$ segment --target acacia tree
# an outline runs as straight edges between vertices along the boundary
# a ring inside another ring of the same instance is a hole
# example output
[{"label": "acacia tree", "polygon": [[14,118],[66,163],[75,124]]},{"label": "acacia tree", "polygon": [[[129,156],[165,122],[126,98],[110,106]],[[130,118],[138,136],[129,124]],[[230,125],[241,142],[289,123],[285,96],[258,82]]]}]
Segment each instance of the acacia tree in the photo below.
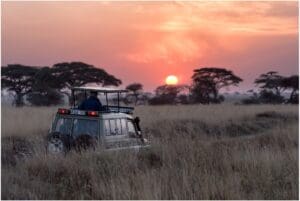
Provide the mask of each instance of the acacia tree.
[{"label": "acacia tree", "polygon": [[242,102],[247,103],[259,103],[270,104],[270,103],[274,104],[283,103],[285,100],[282,94],[285,90],[291,90],[290,96],[288,100],[286,101],[289,103],[298,103],[299,77],[298,75],[294,75],[289,77],[285,77],[280,75],[276,72],[274,71],[270,71],[270,72],[263,74],[262,74],[256,79],[254,83],[260,87],[260,89],[259,93],[252,93],[255,94],[248,99],[246,99]]},{"label": "acacia tree", "polygon": [[10,91],[14,92],[15,95],[13,104],[17,106],[23,106],[24,104],[24,96],[28,94],[32,91],[32,87],[34,83],[34,77],[37,72],[38,72],[38,68],[29,66],[26,66],[18,64],[13,64],[5,67],[5,66],[1,68],[1,79],[2,89],[6,89]]},{"label": "acacia tree", "polygon": [[225,99],[221,96],[219,96],[219,92],[222,88],[230,86],[237,86],[242,80],[241,78],[237,76],[231,71],[224,68],[210,67],[204,67],[206,68],[195,69],[192,77],[193,83],[191,88],[191,92],[192,96],[193,97],[195,102],[206,103],[215,102],[217,103],[222,101]]},{"label": "acacia tree", "polygon": [[139,95],[141,95],[141,93],[143,89],[143,85],[139,83],[131,83],[133,84],[129,84],[126,88],[128,90],[131,92],[132,92],[132,94],[135,98],[135,105],[137,104]]},{"label": "acacia tree", "polygon": [[103,69],[94,67],[95,66],[80,62],[65,62],[61,63],[57,63],[51,68],[52,74],[55,78],[57,82],[61,84],[60,92],[68,96],[70,101],[70,88],[75,87],[82,86],[86,84],[91,83],[101,84],[102,86],[106,86],[110,85],[114,86],[118,86],[122,84],[121,80],[116,78],[112,75],[108,73]]},{"label": "acacia tree", "polygon": [[282,93],[285,89],[283,82],[284,79],[285,78],[277,73],[279,72],[271,71],[264,74],[262,74],[253,82],[258,86],[262,89],[262,90],[274,92],[277,96],[281,96]]}]

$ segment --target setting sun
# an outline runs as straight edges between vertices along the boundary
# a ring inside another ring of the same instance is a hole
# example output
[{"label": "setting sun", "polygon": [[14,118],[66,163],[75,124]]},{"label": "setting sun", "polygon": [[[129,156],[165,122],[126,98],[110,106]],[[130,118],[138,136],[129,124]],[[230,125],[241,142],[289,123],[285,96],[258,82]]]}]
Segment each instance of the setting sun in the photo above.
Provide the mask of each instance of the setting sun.
[{"label": "setting sun", "polygon": [[178,78],[177,77],[173,75],[169,75],[166,79],[165,81],[167,85],[176,85],[178,82]]}]

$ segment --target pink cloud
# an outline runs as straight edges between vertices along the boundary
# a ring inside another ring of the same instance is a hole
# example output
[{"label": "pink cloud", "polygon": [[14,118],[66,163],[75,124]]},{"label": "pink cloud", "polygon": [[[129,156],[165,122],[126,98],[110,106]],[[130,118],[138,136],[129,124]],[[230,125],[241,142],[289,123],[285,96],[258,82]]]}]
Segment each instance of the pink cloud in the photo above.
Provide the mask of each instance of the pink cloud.
[{"label": "pink cloud", "polygon": [[298,7],[297,2],[138,2],[3,2],[2,7],[2,64],[19,63],[34,65],[51,65],[57,62],[68,61],[83,61],[105,69],[123,80],[125,84],[136,81],[142,82],[147,90],[151,90],[160,85],[168,74],[175,74],[179,76],[181,82],[189,82],[191,74],[193,69],[202,66],[226,66],[233,69],[245,79],[244,87],[251,87],[251,83],[254,77],[270,68],[289,74],[298,72]]}]

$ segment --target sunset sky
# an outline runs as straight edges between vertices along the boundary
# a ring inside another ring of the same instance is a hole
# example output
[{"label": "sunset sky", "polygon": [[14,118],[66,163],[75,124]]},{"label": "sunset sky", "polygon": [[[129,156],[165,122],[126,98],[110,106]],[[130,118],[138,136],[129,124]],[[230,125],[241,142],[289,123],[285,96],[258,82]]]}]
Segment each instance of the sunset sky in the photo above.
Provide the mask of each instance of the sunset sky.
[{"label": "sunset sky", "polygon": [[17,63],[28,65],[49,66],[59,62],[80,61],[88,63],[104,69],[122,80],[125,85],[134,82],[140,82],[149,91],[164,83],[165,78],[170,74],[178,76],[180,84],[189,84],[193,69],[201,67],[224,67],[228,68],[245,80],[240,86],[243,91],[254,87],[253,81],[259,74],[272,70],[277,71],[284,75],[298,74],[298,2],[219,2],[76,2],[2,2],[2,65]]}]

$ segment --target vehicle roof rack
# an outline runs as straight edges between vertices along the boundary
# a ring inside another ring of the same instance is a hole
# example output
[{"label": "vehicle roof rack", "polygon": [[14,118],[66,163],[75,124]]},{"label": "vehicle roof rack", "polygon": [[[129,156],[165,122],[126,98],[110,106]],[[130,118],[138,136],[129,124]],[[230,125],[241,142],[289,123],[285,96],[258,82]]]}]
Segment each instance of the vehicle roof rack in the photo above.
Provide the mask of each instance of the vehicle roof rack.
[{"label": "vehicle roof rack", "polygon": [[[72,95],[73,99],[73,108],[76,108],[76,104],[75,91],[82,91],[85,93],[85,97],[87,97],[86,91],[87,92],[91,92],[91,91],[103,93],[105,94],[106,103],[107,104],[103,106],[107,109],[103,111],[100,112],[120,112],[130,114],[132,114],[134,109],[133,107],[128,107],[120,106],[120,94],[123,93],[128,92],[128,90],[122,89],[107,88],[101,87],[90,87],[87,86],[83,87],[75,87],[71,88]],[[108,94],[111,93],[116,93],[117,95],[117,106],[112,106],[108,104]]]},{"label": "vehicle roof rack", "polygon": [[122,89],[107,88],[101,87],[73,87],[72,90],[75,91],[93,91],[105,93],[121,93],[128,92],[128,90]]}]

